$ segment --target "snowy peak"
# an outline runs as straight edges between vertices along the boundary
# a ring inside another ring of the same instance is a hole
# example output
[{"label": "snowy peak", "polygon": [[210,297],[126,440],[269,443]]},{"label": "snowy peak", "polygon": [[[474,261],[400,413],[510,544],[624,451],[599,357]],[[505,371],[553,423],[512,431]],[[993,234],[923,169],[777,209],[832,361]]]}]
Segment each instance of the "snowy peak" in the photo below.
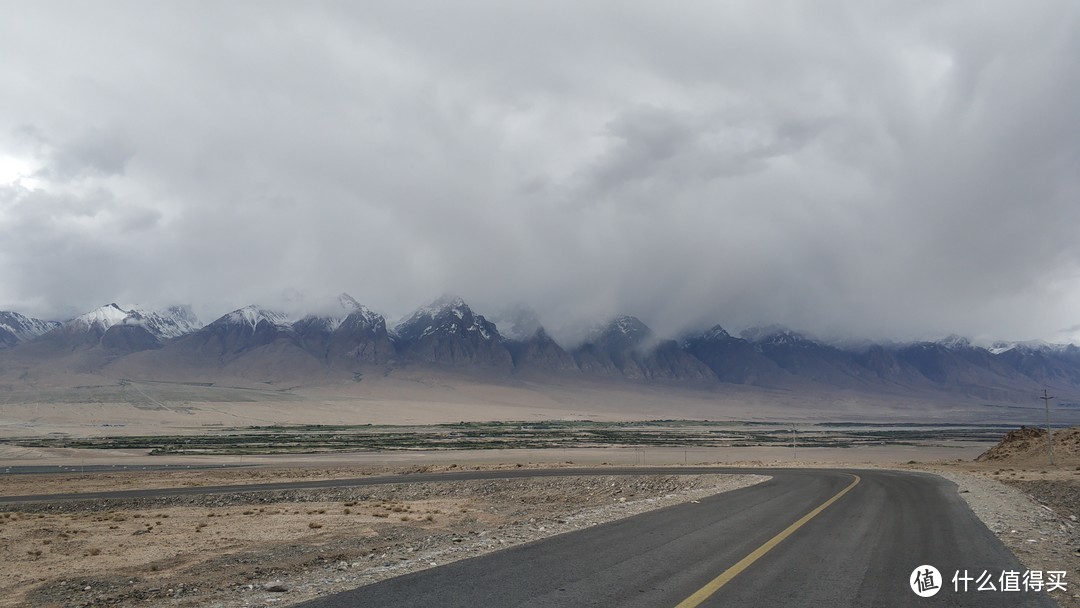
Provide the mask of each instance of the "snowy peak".
[{"label": "snowy peak", "polygon": [[425,316],[433,318],[442,315],[446,313],[450,313],[462,320],[466,314],[471,314],[471,310],[461,297],[451,294],[445,294],[428,305],[423,307],[413,313],[412,317]]},{"label": "snowy peak", "polygon": [[171,339],[196,331],[201,328],[202,324],[191,309],[187,306],[174,306],[158,311],[144,311],[134,310],[120,322],[125,325],[140,325],[144,327],[152,334],[160,339]]},{"label": "snowy peak", "polygon": [[358,318],[363,323],[374,325],[381,321],[382,317],[362,305],[347,293],[341,293],[329,303],[321,308],[306,315],[293,325],[301,325],[307,328],[318,328],[322,330],[331,332],[336,331],[349,317]]},{"label": "snowy peak", "polygon": [[199,329],[202,325],[188,306],[175,306],[160,310],[145,310],[137,308],[125,309],[113,302],[92,311],[80,315],[69,321],[64,326],[70,331],[102,334],[110,328],[117,325],[140,326],[159,339],[168,339],[181,336]]},{"label": "snowy peak", "polygon": [[417,310],[395,328],[399,352],[414,360],[458,367],[479,367],[509,370],[513,367],[512,357],[495,325],[481,315],[475,314],[461,298],[447,295]]},{"label": "snowy peak", "polygon": [[236,325],[249,327],[254,330],[261,322],[265,321],[276,327],[289,326],[289,320],[286,314],[280,312],[267,309],[254,305],[250,305],[233,311],[214,321],[213,325]]},{"label": "snowy peak", "polygon": [[641,321],[634,316],[619,316],[612,320],[609,326],[611,329],[627,336],[638,335],[644,332],[650,332],[649,328]]},{"label": "snowy peak", "polygon": [[950,350],[962,350],[972,348],[972,343],[966,338],[955,334],[951,334],[934,342]]},{"label": "snowy peak", "polygon": [[42,320],[25,316],[20,313],[7,311],[0,311],[0,348],[14,346],[33,339],[46,333],[62,325],[58,322]]},{"label": "snowy peak", "polygon": [[750,342],[763,345],[781,346],[805,344],[813,342],[799,333],[782,326],[776,325],[771,326],[751,328],[741,332],[741,337]]},{"label": "snowy peak", "polygon": [[726,341],[732,339],[731,334],[724,329],[721,325],[714,325],[713,327],[699,334],[688,335],[684,340],[684,342],[691,340],[710,341]]},{"label": "snowy peak", "polygon": [[586,342],[602,346],[607,349],[613,349],[617,350],[635,348],[642,346],[653,337],[651,329],[636,317],[625,315],[614,318],[606,324],[595,330]]},{"label": "snowy peak", "polygon": [[334,332],[347,322],[350,327],[364,326],[371,327],[377,327],[385,324],[385,319],[379,314],[374,312],[360,303],[347,293],[341,293],[327,309],[308,315],[294,324],[294,328],[298,325],[303,325],[307,327],[317,327],[324,331]]},{"label": "snowy peak", "polygon": [[65,327],[75,330],[105,332],[109,327],[123,322],[133,312],[122,308],[115,303],[111,303],[78,316],[66,323]]},{"label": "snowy peak", "polygon": [[495,325],[480,315],[475,315],[471,309],[459,296],[445,295],[432,303],[417,310],[404,321],[397,325],[395,332],[401,338],[407,341],[414,341],[432,335],[440,334],[461,335],[475,333],[485,340],[501,340],[501,336],[496,329]]},{"label": "snowy peak", "polygon": [[1028,341],[1016,341],[1012,342],[1000,341],[993,343],[988,350],[995,355],[1001,354],[1010,351],[1014,351],[1027,354],[1040,352],[1047,353],[1064,353],[1076,348],[1073,344],[1053,343],[1042,340],[1030,340]]}]

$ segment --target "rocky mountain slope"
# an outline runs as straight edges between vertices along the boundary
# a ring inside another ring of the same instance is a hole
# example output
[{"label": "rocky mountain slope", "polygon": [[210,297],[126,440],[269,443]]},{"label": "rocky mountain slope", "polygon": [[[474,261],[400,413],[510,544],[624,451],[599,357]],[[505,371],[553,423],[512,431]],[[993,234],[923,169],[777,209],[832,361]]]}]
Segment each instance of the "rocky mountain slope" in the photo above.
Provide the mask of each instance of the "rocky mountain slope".
[{"label": "rocky mountain slope", "polygon": [[61,323],[54,321],[47,321],[26,316],[16,312],[0,311],[0,349],[13,347],[38,337],[60,326]]},{"label": "rocky mountain slope", "polygon": [[[1045,428],[1029,427],[1022,428],[1008,432],[999,443],[976,458],[977,461],[991,462],[1003,465],[1025,466],[1035,464],[1045,464],[1048,458],[1048,449],[1047,432]],[[1053,449],[1056,464],[1074,466],[1080,463],[1080,426],[1055,430],[1053,434]]]},{"label": "rocky mountain slope", "polygon": [[419,309],[395,327],[394,336],[398,352],[409,360],[459,367],[481,367],[510,372],[513,368],[512,356],[495,324],[477,314],[459,297],[447,295]]},{"label": "rocky mountain slope", "polygon": [[489,318],[473,310],[461,297],[447,295],[413,312],[390,330],[385,319],[345,293],[310,313],[296,318],[255,304],[232,311],[204,326],[184,306],[152,311],[109,304],[61,324],[31,319],[17,313],[0,313],[0,354],[29,369],[36,360],[54,360],[82,352],[78,369],[89,372],[107,365],[111,374],[155,378],[181,370],[184,381],[198,381],[219,371],[264,382],[291,382],[360,380],[367,370],[438,368],[448,373],[482,374],[490,378],[541,377],[578,381],[617,381],[715,387],[742,385],[782,391],[834,391],[929,398],[945,394],[973,401],[1001,403],[1025,402],[1045,387],[1059,395],[1058,407],[1080,407],[1080,347],[1026,341],[983,348],[955,335],[936,341],[896,344],[831,345],[783,327],[752,328],[735,337],[719,325],[672,340],[657,335],[637,317],[622,315],[596,327],[577,344],[562,344],[553,339],[534,311],[518,304]]}]

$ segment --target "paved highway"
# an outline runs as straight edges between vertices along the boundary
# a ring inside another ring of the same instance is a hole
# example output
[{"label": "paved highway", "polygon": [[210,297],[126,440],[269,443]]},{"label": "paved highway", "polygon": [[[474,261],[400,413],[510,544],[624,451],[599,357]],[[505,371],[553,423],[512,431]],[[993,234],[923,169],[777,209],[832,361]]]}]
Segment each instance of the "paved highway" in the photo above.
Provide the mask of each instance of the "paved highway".
[{"label": "paved highway", "polygon": [[[0,503],[12,502],[297,489],[407,482],[561,475],[763,473],[773,476],[768,482],[719,495],[388,580],[303,604],[307,608],[394,606],[484,607],[489,606],[641,606],[807,606],[1056,606],[1046,593],[978,591],[973,580],[967,592],[953,590],[953,573],[966,570],[973,578],[987,571],[998,588],[1001,572],[1025,570],[1006,548],[971,512],[950,482],[929,474],[875,470],[853,471],[809,469],[632,469],[573,469],[458,472],[204,488],[111,492],[76,495],[0,498]],[[940,593],[928,598],[917,597],[908,584],[914,568],[924,564],[935,566],[943,576]]]}]

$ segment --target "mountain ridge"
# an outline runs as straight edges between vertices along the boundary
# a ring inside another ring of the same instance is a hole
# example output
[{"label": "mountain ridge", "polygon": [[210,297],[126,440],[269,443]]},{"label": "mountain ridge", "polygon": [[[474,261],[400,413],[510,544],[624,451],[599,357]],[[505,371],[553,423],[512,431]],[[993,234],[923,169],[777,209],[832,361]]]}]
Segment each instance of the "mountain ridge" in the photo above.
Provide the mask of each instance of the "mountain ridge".
[{"label": "mountain ridge", "polygon": [[269,383],[284,375],[303,383],[308,376],[322,380],[348,371],[359,381],[368,370],[434,366],[455,373],[482,373],[499,377],[532,377],[616,379],[633,383],[671,383],[704,386],[747,385],[773,390],[846,390],[872,394],[960,394],[973,399],[1007,400],[1049,388],[1071,400],[1080,400],[1080,347],[1033,342],[996,343],[987,349],[955,334],[938,340],[901,343],[860,342],[848,346],[831,344],[779,325],[746,329],[736,337],[720,325],[672,338],[657,336],[640,318],[620,314],[595,327],[580,344],[568,347],[551,338],[536,312],[520,304],[494,316],[506,329],[476,311],[458,295],[446,294],[412,312],[390,329],[385,318],[344,293],[315,313],[294,316],[254,304],[233,310],[203,326],[187,306],[153,311],[111,303],[62,323],[37,320],[14,312],[0,312],[0,352],[28,360],[62,357],[76,351],[108,353],[84,365],[139,370],[145,375],[164,374],[171,367],[187,367],[192,378],[211,369],[254,375]]}]

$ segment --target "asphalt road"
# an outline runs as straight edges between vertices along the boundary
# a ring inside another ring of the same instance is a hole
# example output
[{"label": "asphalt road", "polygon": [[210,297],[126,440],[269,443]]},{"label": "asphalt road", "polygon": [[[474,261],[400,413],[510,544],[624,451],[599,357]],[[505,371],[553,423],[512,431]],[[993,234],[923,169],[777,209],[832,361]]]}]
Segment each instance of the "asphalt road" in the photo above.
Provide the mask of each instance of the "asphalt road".
[{"label": "asphalt road", "polygon": [[[305,607],[418,606],[459,607],[514,606],[558,607],[597,606],[641,607],[676,606],[685,601],[699,606],[1056,606],[1046,593],[978,591],[973,580],[967,592],[953,592],[952,574],[965,570],[974,578],[985,570],[993,576],[995,587],[1002,571],[1025,571],[1015,558],[970,511],[951,482],[929,474],[872,470],[856,471],[808,469],[631,469],[473,471],[270,484],[9,498],[0,498],[0,503],[11,502],[298,489],[408,482],[580,474],[763,473],[774,477],[761,484],[482,556],[416,572],[300,605]],[[934,565],[943,575],[942,590],[933,597],[920,599],[908,586],[913,569],[924,564]]]}]

